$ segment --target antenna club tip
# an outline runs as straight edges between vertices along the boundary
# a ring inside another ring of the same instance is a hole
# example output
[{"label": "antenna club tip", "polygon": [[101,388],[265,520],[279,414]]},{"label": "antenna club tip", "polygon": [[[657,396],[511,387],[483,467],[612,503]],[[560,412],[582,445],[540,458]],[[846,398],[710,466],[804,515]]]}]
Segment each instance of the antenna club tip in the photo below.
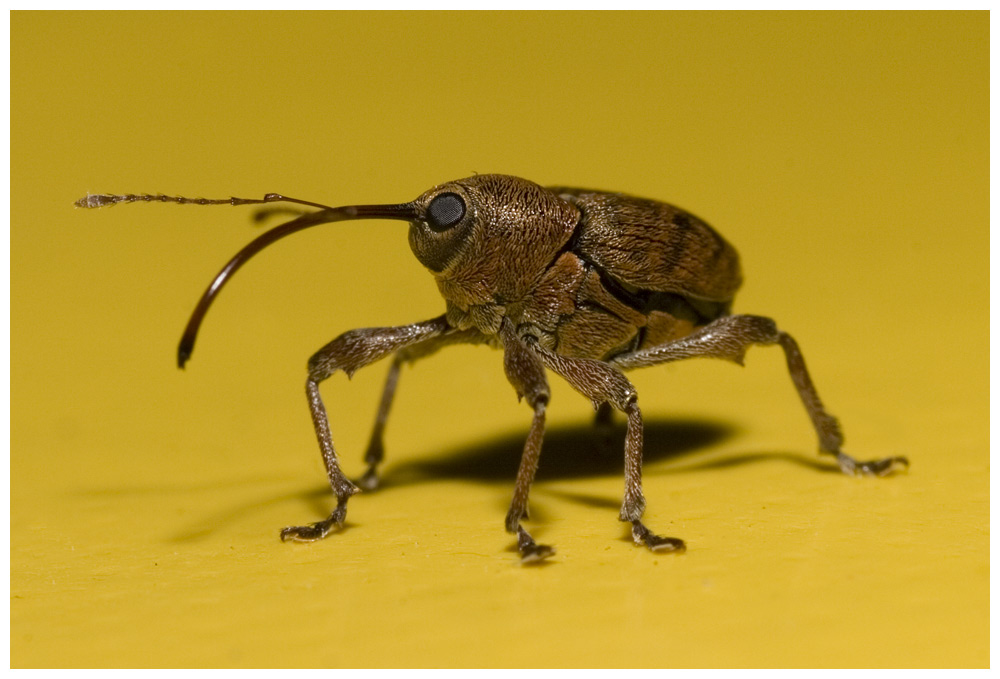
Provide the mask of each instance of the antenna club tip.
[{"label": "antenna club tip", "polygon": [[101,194],[96,195],[92,194],[87,194],[87,195],[74,202],[74,206],[80,208],[98,208],[112,205],[116,202],[112,196]]},{"label": "antenna club tip", "polygon": [[178,368],[184,370],[186,362],[190,359],[191,354],[190,350],[183,348],[178,349],[177,362]]}]

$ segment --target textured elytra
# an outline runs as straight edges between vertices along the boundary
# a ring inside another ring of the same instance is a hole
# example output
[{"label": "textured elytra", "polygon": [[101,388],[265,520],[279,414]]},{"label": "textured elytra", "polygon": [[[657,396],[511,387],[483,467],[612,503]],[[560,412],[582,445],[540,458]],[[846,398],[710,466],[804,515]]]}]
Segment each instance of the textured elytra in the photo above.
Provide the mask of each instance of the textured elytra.
[{"label": "textured elytra", "polygon": [[588,192],[575,197],[575,203],[586,213],[586,225],[581,234],[578,252],[618,281],[641,290],[678,293],[695,299],[722,302],[731,302],[742,281],[738,256],[735,250],[709,226],[698,218],[671,205],[623,196]]}]

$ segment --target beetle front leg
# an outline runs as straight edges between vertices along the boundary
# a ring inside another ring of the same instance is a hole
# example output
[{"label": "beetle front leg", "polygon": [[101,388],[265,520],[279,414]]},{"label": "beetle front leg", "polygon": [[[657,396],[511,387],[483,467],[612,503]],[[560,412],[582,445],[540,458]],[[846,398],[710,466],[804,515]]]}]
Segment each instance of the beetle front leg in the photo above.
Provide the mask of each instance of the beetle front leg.
[{"label": "beetle front leg", "polygon": [[544,433],[545,415],[550,393],[542,362],[516,335],[509,322],[505,322],[500,334],[504,347],[504,364],[505,374],[520,398],[525,398],[534,411],[532,423],[523,451],[511,504],[505,522],[507,532],[518,535],[518,548],[523,564],[541,561],[555,553],[555,549],[548,545],[537,544],[521,523],[522,518],[526,518],[530,488],[537,471]]},{"label": "beetle front leg", "polygon": [[363,476],[358,480],[358,484],[363,490],[370,491],[377,489],[380,483],[377,468],[384,458],[384,432],[386,423],[398,382],[400,369],[403,362],[400,352],[396,352],[389,369],[383,389],[373,428],[364,457],[368,467]]},{"label": "beetle front leg", "polygon": [[618,369],[600,361],[578,358],[568,358],[544,349],[534,340],[528,344],[539,356],[545,366],[565,379],[578,391],[592,401],[596,410],[605,402],[628,416],[625,450],[625,490],[619,520],[631,523],[633,540],[637,544],[644,544],[653,551],[682,553],[685,549],[683,540],[655,535],[640,521],[646,507],[642,487],[643,422],[637,402],[637,393],[633,385]]},{"label": "beetle front leg", "polygon": [[616,357],[610,362],[624,369],[643,367],[697,357],[712,357],[726,359],[742,365],[746,350],[753,345],[780,345],[785,353],[790,375],[818,435],[821,452],[835,456],[842,471],[850,475],[885,476],[908,467],[908,460],[904,457],[891,457],[868,461],[858,461],[842,452],[843,436],[837,419],[826,411],[806,368],[804,359],[795,340],[788,334],[779,330],[772,319],[758,316],[737,315],[723,317],[681,339],[640,351]]},{"label": "beetle front leg", "polygon": [[403,365],[431,355],[446,346],[454,344],[479,344],[487,341],[486,337],[475,328],[462,331],[450,329],[438,336],[432,337],[401,349],[395,353],[387,375],[372,431],[364,458],[369,467],[358,482],[362,489],[367,491],[376,490],[380,481],[376,467],[384,460],[384,432],[398,382],[400,370]]},{"label": "beetle front leg", "polygon": [[327,519],[304,526],[292,526],[283,528],[279,534],[282,541],[289,540],[307,542],[325,538],[332,530],[341,528],[346,517],[346,504],[349,497],[360,491],[343,473],[339,466],[329,427],[328,417],[319,392],[319,380],[310,375],[306,384],[307,397],[312,418],[328,478],[337,500],[337,506]]},{"label": "beetle front leg", "polygon": [[328,417],[319,392],[319,383],[340,369],[350,376],[357,370],[407,346],[439,336],[452,328],[442,316],[432,320],[401,327],[359,329],[342,334],[319,351],[309,360],[306,390],[311,416],[329,481],[337,501],[337,506],[325,520],[304,526],[285,527],[280,534],[282,540],[313,541],[325,538],[331,531],[341,528],[345,520],[347,500],[360,490],[341,471],[332,439]]}]

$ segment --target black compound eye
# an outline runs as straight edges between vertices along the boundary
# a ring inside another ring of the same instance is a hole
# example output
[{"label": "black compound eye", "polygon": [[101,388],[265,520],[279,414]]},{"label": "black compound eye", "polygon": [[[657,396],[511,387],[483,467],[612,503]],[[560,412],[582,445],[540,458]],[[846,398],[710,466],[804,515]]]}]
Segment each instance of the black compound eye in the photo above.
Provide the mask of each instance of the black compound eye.
[{"label": "black compound eye", "polygon": [[449,229],[461,221],[465,214],[466,208],[464,201],[460,196],[454,193],[442,193],[434,198],[428,206],[427,211],[428,224],[433,231],[440,232]]}]

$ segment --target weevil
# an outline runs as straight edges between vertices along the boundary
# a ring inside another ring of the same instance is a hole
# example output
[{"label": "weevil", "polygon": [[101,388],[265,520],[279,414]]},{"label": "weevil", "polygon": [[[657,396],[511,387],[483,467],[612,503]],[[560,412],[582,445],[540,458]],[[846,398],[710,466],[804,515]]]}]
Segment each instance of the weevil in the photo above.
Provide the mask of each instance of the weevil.
[{"label": "weevil", "polygon": [[[533,413],[505,523],[506,532],[514,534],[522,563],[538,562],[554,554],[552,546],[536,543],[524,526],[530,488],[538,466],[550,393],[546,371],[554,372],[592,402],[601,421],[617,410],[626,416],[624,495],[618,519],[630,525],[633,542],[656,552],[684,552],[684,541],[655,534],[641,522],[646,504],[642,488],[643,422],[636,391],[625,371],[697,357],[721,358],[740,364],[751,345],[780,345],[793,382],[818,436],[820,453],[832,456],[847,475],[885,476],[909,466],[904,456],[860,462],[841,451],[843,438],[838,421],[823,406],[796,341],[768,317],[730,313],[733,299],[743,280],[737,251],[702,219],[669,204],[618,193],[562,187],[546,187],[509,175],[477,175],[436,186],[408,203],[333,207],[270,193],[259,199],[196,199],[152,194],[87,195],[75,205],[90,208],[133,202],[250,205],[290,203],[313,209],[264,233],[243,248],[220,271],[200,299],[183,333],[177,356],[180,368],[190,359],[201,322],[226,281],[258,251],[286,236],[320,224],[359,219],[401,220],[409,223],[408,242],[416,258],[432,273],[447,307],[443,315],[409,325],[358,329],[343,333],[309,358],[305,388],[312,421],[336,504],[326,520],[281,529],[280,540],[317,541],[344,526],[348,499],[361,489],[374,490],[379,484],[378,468],[383,459],[383,432],[402,366],[454,344],[484,344],[502,351],[505,376]],[[356,485],[341,470],[319,384],[339,370],[348,375],[389,355],[392,359],[366,455],[367,470]]]}]

